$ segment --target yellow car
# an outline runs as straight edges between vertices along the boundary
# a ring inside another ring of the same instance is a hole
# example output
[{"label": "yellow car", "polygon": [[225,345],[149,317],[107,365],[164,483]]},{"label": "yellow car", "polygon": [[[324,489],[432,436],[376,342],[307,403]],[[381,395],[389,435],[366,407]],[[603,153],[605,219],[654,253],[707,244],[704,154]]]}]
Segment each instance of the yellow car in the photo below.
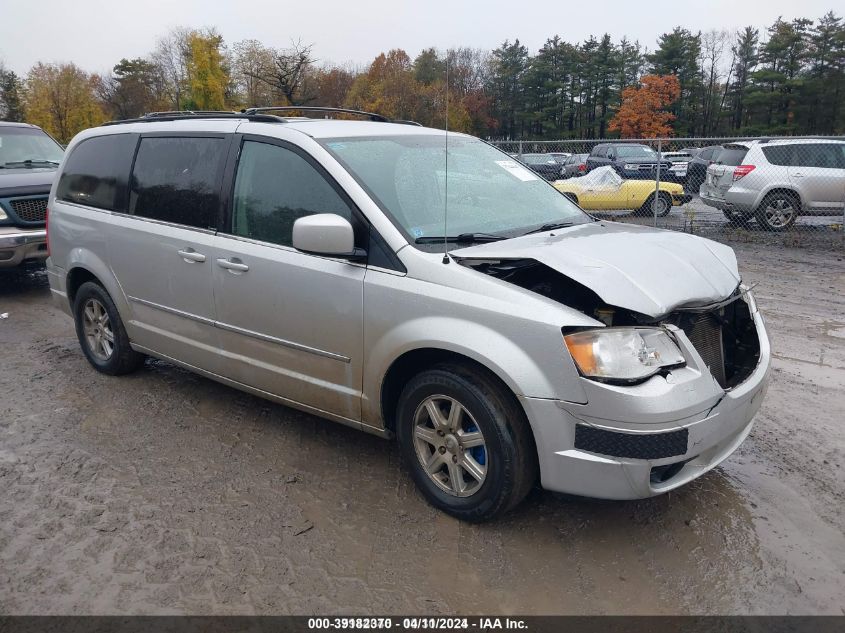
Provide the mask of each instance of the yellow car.
[{"label": "yellow car", "polygon": [[[604,166],[595,169],[583,176],[566,180],[558,180],[553,183],[554,187],[586,210],[634,210],[643,215],[650,215],[655,212],[652,207],[655,189],[655,182],[651,180],[624,180],[611,166]],[[661,217],[668,215],[672,207],[681,205],[691,200],[691,195],[685,194],[682,186],[676,183],[661,181],[659,197],[656,206],[656,214]]]}]

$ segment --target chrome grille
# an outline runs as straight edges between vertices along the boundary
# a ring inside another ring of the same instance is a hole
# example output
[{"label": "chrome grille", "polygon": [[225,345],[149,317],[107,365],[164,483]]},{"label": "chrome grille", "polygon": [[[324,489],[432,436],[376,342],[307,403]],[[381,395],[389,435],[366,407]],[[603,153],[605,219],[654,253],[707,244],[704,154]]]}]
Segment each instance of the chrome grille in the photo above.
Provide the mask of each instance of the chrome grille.
[{"label": "chrome grille", "polygon": [[683,328],[688,338],[710,370],[712,374],[719,384],[724,387],[726,385],[725,360],[721,322],[717,313],[707,312],[696,316]]},{"label": "chrome grille", "polygon": [[10,201],[11,207],[20,220],[24,222],[45,222],[46,218],[47,201],[47,197],[14,199]]}]

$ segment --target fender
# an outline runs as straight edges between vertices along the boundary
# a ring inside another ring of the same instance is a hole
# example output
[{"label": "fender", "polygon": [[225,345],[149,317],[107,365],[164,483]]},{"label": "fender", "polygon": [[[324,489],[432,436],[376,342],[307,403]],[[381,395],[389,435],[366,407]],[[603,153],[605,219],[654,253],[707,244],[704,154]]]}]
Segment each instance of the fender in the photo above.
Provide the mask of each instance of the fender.
[{"label": "fender", "polygon": [[381,428],[384,424],[380,408],[382,386],[386,375],[393,363],[405,353],[421,349],[434,349],[452,352],[468,357],[489,369],[503,381],[516,396],[558,399],[584,403],[586,396],[573,361],[565,350],[560,327],[536,325],[538,334],[530,346],[520,345],[503,333],[476,322],[444,316],[432,316],[403,321],[369,345],[365,366],[362,403],[363,423]]},{"label": "fender", "polygon": [[96,277],[111,297],[115,304],[122,319],[128,330],[132,314],[131,307],[121,286],[110,267],[97,255],[88,249],[77,247],[69,250],[67,260],[65,288],[68,288],[67,282],[73,270],[82,268]]}]

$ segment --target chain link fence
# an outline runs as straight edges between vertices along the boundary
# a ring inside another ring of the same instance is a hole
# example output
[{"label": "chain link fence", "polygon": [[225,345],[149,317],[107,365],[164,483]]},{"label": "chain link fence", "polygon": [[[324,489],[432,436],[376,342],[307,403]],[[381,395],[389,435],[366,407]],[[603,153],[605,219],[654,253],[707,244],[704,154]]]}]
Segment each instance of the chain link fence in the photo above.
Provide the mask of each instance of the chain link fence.
[{"label": "chain link fence", "polygon": [[721,241],[739,241],[845,250],[845,137],[824,137],[718,138],[712,137],[609,140],[501,141],[491,143],[523,162],[592,214],[603,219],[649,225],[697,234]]}]

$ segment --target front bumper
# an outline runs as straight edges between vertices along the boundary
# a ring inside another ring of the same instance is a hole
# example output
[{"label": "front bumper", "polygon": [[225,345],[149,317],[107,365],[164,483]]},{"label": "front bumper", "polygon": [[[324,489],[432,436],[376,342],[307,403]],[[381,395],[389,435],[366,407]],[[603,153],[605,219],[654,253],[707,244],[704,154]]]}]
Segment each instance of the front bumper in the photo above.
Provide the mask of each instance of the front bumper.
[{"label": "front bumper", "polygon": [[47,258],[46,235],[46,230],[42,228],[36,229],[25,229],[14,227],[0,227],[0,268],[8,268],[17,266],[26,261],[42,261]]},{"label": "front bumper", "polygon": [[[588,401],[585,405],[556,400],[521,397],[521,401],[530,421],[538,448],[542,486],[550,490],[604,499],[636,499],[654,496],[678,487],[700,476],[726,459],[746,438],[765,394],[770,362],[770,346],[762,318],[750,297],[750,304],[760,343],[759,363],[749,377],[733,389],[725,390],[718,385],[701,358],[681,330],[675,333],[688,366],[635,386],[613,386],[583,379]],[[576,448],[576,427],[593,429],[657,440],[669,434],[687,436],[683,449],[668,457],[648,459],[609,456]]]}]

